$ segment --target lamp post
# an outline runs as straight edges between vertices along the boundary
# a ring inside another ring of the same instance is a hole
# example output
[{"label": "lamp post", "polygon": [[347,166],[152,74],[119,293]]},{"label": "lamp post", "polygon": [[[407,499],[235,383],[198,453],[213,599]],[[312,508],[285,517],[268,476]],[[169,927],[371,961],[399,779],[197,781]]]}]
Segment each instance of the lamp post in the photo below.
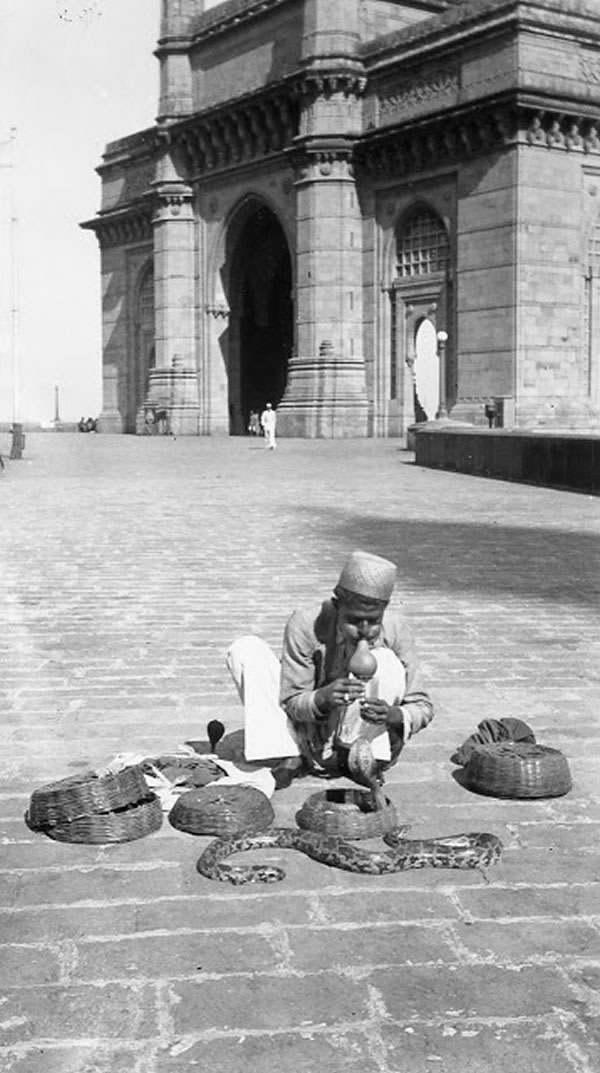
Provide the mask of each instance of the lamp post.
[{"label": "lamp post", "polygon": [[439,403],[436,415],[436,420],[443,419],[448,417],[446,395],[446,346],[448,338],[447,332],[441,330],[437,332],[437,341],[439,364]]}]

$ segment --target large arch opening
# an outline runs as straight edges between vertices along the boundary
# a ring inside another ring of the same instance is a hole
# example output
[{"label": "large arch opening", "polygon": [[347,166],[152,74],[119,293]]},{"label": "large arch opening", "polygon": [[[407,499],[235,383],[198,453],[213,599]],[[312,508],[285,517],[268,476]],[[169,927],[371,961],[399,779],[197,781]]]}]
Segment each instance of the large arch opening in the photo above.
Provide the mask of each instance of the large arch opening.
[{"label": "large arch opening", "polygon": [[276,216],[266,205],[257,202],[246,208],[240,226],[235,230],[230,257],[230,291],[231,327],[229,365],[229,425],[231,434],[243,434],[247,431],[251,411],[261,412],[269,401],[276,408],[285,392],[294,331],[291,258],[285,234]]}]

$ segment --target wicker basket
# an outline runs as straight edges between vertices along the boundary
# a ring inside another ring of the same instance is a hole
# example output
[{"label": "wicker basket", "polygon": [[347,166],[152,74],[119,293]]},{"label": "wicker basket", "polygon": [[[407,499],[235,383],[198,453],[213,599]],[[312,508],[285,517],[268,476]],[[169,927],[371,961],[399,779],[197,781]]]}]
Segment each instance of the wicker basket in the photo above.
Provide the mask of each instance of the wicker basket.
[{"label": "wicker basket", "polygon": [[337,836],[352,840],[358,840],[378,837],[398,827],[399,823],[396,811],[390,800],[386,798],[386,807],[376,811],[369,811],[367,806],[371,803],[371,794],[367,791],[350,789],[334,790],[324,791],[310,795],[296,815],[296,822],[300,828],[325,834]]},{"label": "wicker basket", "polygon": [[[54,840],[63,842],[96,844],[134,841],[161,828],[163,814],[160,799],[150,792],[144,800],[117,810],[79,817],[71,821],[51,825],[44,828],[35,827],[32,829],[41,831]],[[28,813],[25,818],[28,826],[31,826]]]},{"label": "wicker basket", "polygon": [[268,798],[258,789],[242,785],[225,786],[217,785],[210,785],[199,789],[190,791],[181,795],[173,806],[169,814],[169,821],[178,830],[197,835],[227,836],[246,831],[256,831],[265,830],[273,824],[274,811]]},{"label": "wicker basket", "polygon": [[28,823],[31,828],[41,830],[95,814],[112,812],[148,799],[150,790],[140,767],[133,765],[113,774],[99,775],[91,771],[50,783],[32,793],[28,811]]},{"label": "wicker basket", "polygon": [[567,758],[558,750],[545,746],[523,742],[505,741],[476,747],[465,769],[465,780],[468,787],[482,794],[504,798],[540,798],[565,795],[573,787]]}]

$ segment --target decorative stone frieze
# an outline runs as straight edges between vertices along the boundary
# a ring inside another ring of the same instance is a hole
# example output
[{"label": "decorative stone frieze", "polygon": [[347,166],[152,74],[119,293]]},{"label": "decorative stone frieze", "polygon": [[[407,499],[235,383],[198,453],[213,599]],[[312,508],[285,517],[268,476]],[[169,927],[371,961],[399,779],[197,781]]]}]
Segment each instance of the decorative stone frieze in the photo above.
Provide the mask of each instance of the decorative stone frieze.
[{"label": "decorative stone frieze", "polygon": [[459,78],[457,70],[440,69],[425,76],[395,84],[392,91],[381,90],[378,95],[378,111],[379,121],[384,124],[404,119],[410,114],[424,105],[445,103],[447,98],[455,99],[459,88]]}]

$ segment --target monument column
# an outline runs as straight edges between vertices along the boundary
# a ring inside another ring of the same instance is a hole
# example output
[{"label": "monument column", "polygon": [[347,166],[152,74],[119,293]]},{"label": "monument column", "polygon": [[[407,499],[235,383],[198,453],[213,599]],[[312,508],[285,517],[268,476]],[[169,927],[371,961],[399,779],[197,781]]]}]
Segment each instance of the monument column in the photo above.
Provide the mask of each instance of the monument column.
[{"label": "monument column", "polygon": [[196,357],[195,310],[195,265],[194,244],[195,226],[191,188],[178,175],[167,147],[157,167],[157,177],[154,183],[157,205],[153,218],[155,302],[155,368],[150,371],[148,393],[145,405],[168,409],[171,431],[176,434],[197,434],[199,421],[198,376]]},{"label": "monument column", "polygon": [[306,0],[303,45],[304,73],[300,81],[300,131],[291,153],[296,175],[296,246],[297,342],[295,355],[290,359],[287,389],[278,409],[278,427],[283,434],[312,437],[366,436],[368,411],[363,344],[362,220],[352,166],[353,143],[362,125],[360,100],[365,83],[364,69],[358,58],[360,10],[358,0]]},{"label": "monument column", "polygon": [[160,65],[159,122],[180,117],[192,111],[192,83],[189,53],[191,45],[190,30],[193,16],[202,12],[204,5],[198,0],[161,0],[160,36],[155,53]]}]

